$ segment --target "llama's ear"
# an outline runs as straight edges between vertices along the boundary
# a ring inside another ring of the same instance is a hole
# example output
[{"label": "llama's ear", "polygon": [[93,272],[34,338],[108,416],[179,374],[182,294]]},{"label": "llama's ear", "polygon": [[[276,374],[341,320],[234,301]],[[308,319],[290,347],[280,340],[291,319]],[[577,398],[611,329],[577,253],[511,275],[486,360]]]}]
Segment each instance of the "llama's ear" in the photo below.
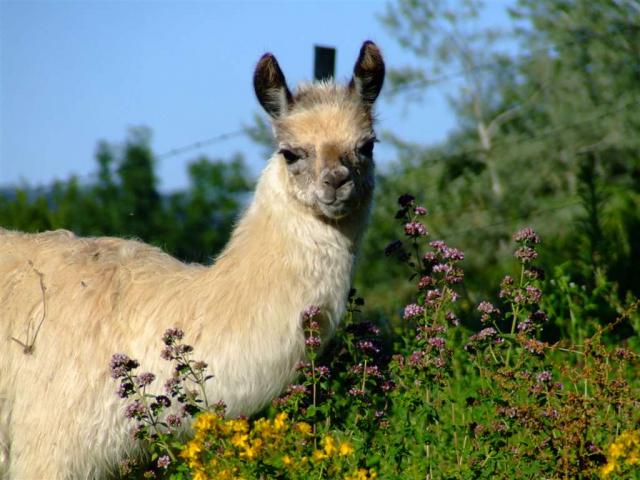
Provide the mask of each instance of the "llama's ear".
[{"label": "llama's ear", "polygon": [[272,54],[268,53],[261,57],[256,67],[253,80],[256,95],[261,105],[271,117],[276,118],[280,116],[288,110],[293,102],[293,97],[287,86],[285,77],[276,59]]},{"label": "llama's ear", "polygon": [[385,65],[379,48],[372,41],[365,41],[361,48],[359,56],[355,64],[353,75],[348,87],[357,94],[361,98],[364,103],[369,105],[373,104],[380,92],[383,84],[385,73]]}]

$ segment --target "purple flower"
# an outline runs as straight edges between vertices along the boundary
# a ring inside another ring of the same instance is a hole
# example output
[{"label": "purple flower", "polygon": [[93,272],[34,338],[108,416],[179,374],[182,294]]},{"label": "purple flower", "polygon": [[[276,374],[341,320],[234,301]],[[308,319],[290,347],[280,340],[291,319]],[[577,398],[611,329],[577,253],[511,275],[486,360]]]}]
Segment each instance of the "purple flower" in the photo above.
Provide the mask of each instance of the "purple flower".
[{"label": "purple flower", "polygon": [[382,386],[382,389],[384,392],[388,392],[394,389],[396,385],[395,384],[392,380],[388,380],[384,382]]},{"label": "purple flower", "polygon": [[525,269],[523,273],[524,273],[524,276],[530,279],[536,279],[540,278],[544,275],[543,274],[542,270],[539,269],[534,267],[530,267],[532,268]]},{"label": "purple flower", "polygon": [[444,253],[447,248],[447,246],[445,242],[441,240],[435,240],[431,242],[430,241],[430,246],[435,250],[441,253]]},{"label": "purple flower", "polygon": [[422,236],[426,236],[428,233],[425,226],[421,223],[416,221],[412,221],[405,224],[404,229],[406,235],[414,237]]},{"label": "purple flower", "polygon": [[533,323],[528,319],[525,320],[525,321],[518,323],[517,327],[517,331],[525,333],[528,332],[533,329]]},{"label": "purple flower", "polygon": [[405,305],[403,317],[406,321],[423,315],[425,311],[423,307],[419,305],[415,304],[410,304],[406,306]]},{"label": "purple flower", "polygon": [[300,371],[305,369],[310,366],[310,363],[305,361],[299,361],[296,365],[295,367],[296,371]]},{"label": "purple flower", "polygon": [[446,332],[446,327],[439,325],[423,325],[425,326],[420,326],[416,329],[421,333],[420,338],[428,338]]},{"label": "purple flower", "polygon": [[126,406],[124,414],[126,418],[132,419],[135,418],[139,418],[146,413],[145,407],[140,401],[136,400]]},{"label": "purple flower", "polygon": [[447,363],[445,357],[444,359],[441,355],[434,360],[434,366],[435,364],[436,368],[441,369],[445,367]]},{"label": "purple flower", "polygon": [[116,390],[117,395],[121,398],[126,398],[130,396],[134,391],[134,387],[132,383],[128,381],[123,381],[119,386],[117,392]]},{"label": "purple flower", "polygon": [[[424,301],[427,306],[434,306],[438,300],[442,297],[442,292],[438,289],[432,289],[426,291],[425,299]],[[453,298],[454,293],[452,296],[452,301],[456,301]]]},{"label": "purple flower", "polygon": [[419,281],[418,286],[418,290],[423,290],[430,286],[435,284],[435,282],[433,278],[429,276],[422,276]]},{"label": "purple flower", "polygon": [[412,366],[418,366],[421,364],[425,354],[423,351],[415,351],[410,355],[408,359],[408,363]]},{"label": "purple flower", "polygon": [[379,352],[379,350],[374,344],[374,343],[368,340],[361,340],[356,345],[358,349],[365,353],[367,353],[374,354]]},{"label": "purple flower", "polygon": [[545,312],[541,310],[538,310],[532,314],[532,320],[536,322],[537,323],[545,323],[548,319],[548,318]]},{"label": "purple flower", "polygon": [[144,387],[152,383],[155,379],[156,378],[154,374],[150,372],[146,372],[139,375],[138,375],[136,379],[138,384],[140,387]]},{"label": "purple flower", "polygon": [[492,327],[488,327],[483,329],[477,333],[471,336],[470,339],[472,341],[483,341],[489,338],[494,337],[497,333],[497,331]]},{"label": "purple flower", "polygon": [[168,394],[174,396],[179,392],[180,388],[180,381],[178,377],[172,377],[165,382],[164,387],[164,391]]},{"label": "purple flower", "polygon": [[423,260],[427,265],[431,265],[437,261],[437,257],[435,253],[433,252],[426,252],[423,256]]},{"label": "purple flower", "polygon": [[175,356],[174,354],[174,350],[172,346],[167,346],[162,350],[161,354],[161,358],[165,360],[169,361],[173,360]]},{"label": "purple flower", "polygon": [[160,457],[159,457],[157,461],[157,467],[166,469],[169,466],[171,462],[170,458],[168,455],[164,455]]},{"label": "purple flower", "polygon": [[171,414],[166,417],[166,423],[171,427],[176,428],[181,426],[182,423],[181,418],[174,414]]},{"label": "purple flower", "polygon": [[183,338],[184,333],[181,329],[175,328],[170,328],[165,331],[163,338],[163,342],[167,345],[172,345]]},{"label": "purple flower", "polygon": [[432,267],[433,272],[438,273],[443,273],[448,274],[452,269],[451,265],[447,264],[439,263]]},{"label": "purple flower", "polygon": [[355,388],[351,388],[348,393],[353,396],[364,396],[365,394],[365,390],[363,389],[357,388],[353,387]]},{"label": "purple flower", "polygon": [[165,407],[165,408],[170,406],[171,405],[171,401],[167,396],[163,395],[159,395],[157,396],[156,397],[156,403],[160,406]]},{"label": "purple flower", "polygon": [[180,355],[182,355],[190,353],[193,351],[193,347],[189,345],[184,344],[174,345],[173,347],[175,354]]},{"label": "purple flower", "polygon": [[305,321],[311,320],[312,319],[318,316],[321,312],[320,307],[313,305],[311,305],[306,308],[303,312],[303,317]]},{"label": "purple flower", "polygon": [[112,378],[117,379],[126,375],[130,371],[138,367],[139,363],[131,358],[124,354],[117,353],[113,355],[110,362],[110,366],[111,374]]},{"label": "purple flower", "polygon": [[409,194],[404,194],[399,197],[398,202],[402,207],[406,207],[412,203],[415,199],[416,198]]},{"label": "purple flower", "polygon": [[427,215],[427,209],[423,206],[416,206],[414,210],[414,214],[422,216]]},{"label": "purple flower", "polygon": [[541,302],[540,301],[542,296],[542,292],[539,288],[529,285],[527,285],[525,289],[527,296],[527,301],[532,304]]},{"label": "purple flower", "polygon": [[491,303],[486,301],[482,301],[477,307],[477,310],[485,314],[489,315],[497,311],[497,309]]},{"label": "purple flower", "polygon": [[309,337],[305,339],[305,345],[310,348],[312,349],[316,349],[317,348],[321,345],[321,341],[320,337],[314,336],[309,336]]},{"label": "purple flower", "polygon": [[455,326],[459,326],[460,322],[457,316],[452,312],[450,311],[446,313],[445,318],[451,325]]},{"label": "purple flower", "polygon": [[527,227],[527,228],[522,229],[513,235],[513,240],[519,243],[524,243],[537,244],[541,242],[537,234],[532,229]]},{"label": "purple flower", "polygon": [[444,254],[444,258],[456,261],[460,261],[464,259],[464,254],[462,251],[455,248],[448,247],[445,251]]},{"label": "purple flower", "polygon": [[315,372],[317,375],[323,377],[321,376],[327,377],[329,374],[329,368],[325,366],[318,366],[315,368]]},{"label": "purple flower", "polygon": [[537,375],[536,379],[538,383],[544,383],[548,382],[552,380],[552,376],[551,372],[547,371],[542,371]]},{"label": "purple flower", "polygon": [[379,367],[375,365],[368,365],[365,369],[364,364],[360,363],[355,365],[350,368],[350,373],[354,375],[360,375],[364,373],[367,375],[374,377],[383,377]]},{"label": "purple flower", "polygon": [[444,338],[440,337],[433,337],[428,340],[428,344],[433,347],[440,349],[444,348],[445,344],[445,342]]},{"label": "purple flower", "polygon": [[464,273],[462,269],[458,268],[452,268],[445,277],[445,282],[452,285],[460,283],[463,279],[464,277]]},{"label": "purple flower", "polygon": [[538,255],[534,249],[529,247],[524,246],[519,248],[515,251],[514,256],[519,259],[523,263],[529,263],[536,259]]}]

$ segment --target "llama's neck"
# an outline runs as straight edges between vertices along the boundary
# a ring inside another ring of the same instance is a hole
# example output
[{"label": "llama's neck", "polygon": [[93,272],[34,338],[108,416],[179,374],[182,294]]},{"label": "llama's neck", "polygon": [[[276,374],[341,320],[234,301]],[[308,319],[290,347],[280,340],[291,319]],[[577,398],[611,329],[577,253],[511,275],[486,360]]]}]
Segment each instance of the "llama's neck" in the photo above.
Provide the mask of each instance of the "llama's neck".
[{"label": "llama's neck", "polygon": [[308,306],[315,305],[321,308],[323,337],[327,338],[335,329],[344,312],[357,245],[365,225],[366,214],[344,225],[331,225],[289,199],[281,183],[286,173],[273,158],[259,180],[253,201],[239,222],[227,247],[209,271],[210,281],[198,282],[206,299],[202,319],[210,318],[215,328],[209,329],[203,324],[201,341],[222,355],[211,359],[211,368],[217,380],[210,385],[215,390],[210,397],[222,399],[227,405],[229,415],[249,414],[261,408],[293,379],[296,365],[304,356],[304,338],[302,328],[302,312]]},{"label": "llama's neck", "polygon": [[264,277],[257,273],[252,280],[252,288],[259,290],[267,288],[272,301],[290,301],[299,304],[291,307],[303,309],[313,303],[328,311],[332,328],[336,325],[344,310],[345,301],[350,285],[355,254],[366,224],[369,207],[369,199],[365,199],[359,210],[350,217],[340,222],[330,222],[318,217],[308,208],[289,198],[283,183],[287,173],[283,165],[273,158],[260,177],[253,200],[234,231],[231,241],[217,262],[241,268],[246,264],[254,272],[264,271]]}]

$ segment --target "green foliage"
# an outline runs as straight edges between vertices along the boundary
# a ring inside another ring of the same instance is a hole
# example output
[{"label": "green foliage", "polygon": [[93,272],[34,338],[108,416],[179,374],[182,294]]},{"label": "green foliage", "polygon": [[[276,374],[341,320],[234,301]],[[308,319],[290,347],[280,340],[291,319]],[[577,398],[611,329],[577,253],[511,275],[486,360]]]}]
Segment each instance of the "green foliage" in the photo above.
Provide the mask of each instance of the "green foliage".
[{"label": "green foliage", "polygon": [[[464,266],[469,275],[462,302],[469,307],[490,293],[486,287],[496,283],[509,264],[508,234],[524,224],[534,226],[550,247],[542,254],[541,263],[549,270],[561,263],[578,283],[593,287],[599,270],[616,283],[622,297],[627,292],[640,294],[640,280],[635,267],[640,248],[639,167],[640,85],[638,77],[640,34],[637,7],[628,2],[573,0],[521,1],[510,11],[513,29],[499,32],[479,27],[476,19],[483,6],[480,1],[450,2],[443,0],[400,0],[390,3],[382,20],[394,37],[420,60],[419,68],[390,69],[390,93],[406,97],[415,109],[418,94],[442,87],[451,94],[452,105],[458,115],[458,128],[442,145],[426,146],[401,141],[401,132],[384,133],[384,138],[396,147],[398,160],[381,173],[372,220],[355,284],[369,297],[371,306],[390,316],[388,291],[408,300],[409,286],[391,285],[377,258],[384,245],[394,240],[389,221],[394,199],[405,191],[416,191],[431,210],[429,229],[436,237],[457,243],[469,254]],[[462,321],[471,321],[467,308]],[[515,42],[521,47],[514,54],[512,47]]]},{"label": "green foliage", "polygon": [[26,187],[0,195],[0,226],[30,232],[61,228],[66,228],[79,235],[112,235],[133,237],[156,245],[184,260],[207,263],[226,243],[234,221],[242,204],[247,200],[253,186],[242,156],[237,155],[228,161],[214,161],[201,157],[188,165],[189,187],[185,190],[162,195],[159,191],[155,172],[156,162],[150,146],[150,132],[145,129],[133,129],[122,147],[101,142],[96,151],[97,169],[95,180],[80,183],[76,177],[66,182],[56,182],[51,188],[33,189]]},{"label": "green foliage", "polygon": [[[454,311],[463,274],[459,266],[465,254],[441,241],[429,241],[423,221],[427,211],[405,194],[395,215],[403,227],[403,238],[386,249],[387,262],[400,261],[413,286],[413,298],[394,329],[385,332],[363,317],[364,300],[351,291],[344,324],[327,351],[318,355],[321,309],[311,306],[302,312],[308,359],[299,365],[300,379],[266,411],[253,418],[225,419],[220,408],[197,413],[203,404],[197,397],[179,398],[184,389],[174,388],[180,402],[198,406],[192,435],[184,442],[152,408],[141,409],[140,391],[157,404],[160,397],[146,393],[146,376],[129,373],[137,364],[116,354],[111,367],[125,386],[129,414],[152,453],[135,469],[147,477],[208,479],[213,478],[244,479],[282,478],[400,479],[587,478],[619,479],[640,477],[639,409],[640,382],[635,373],[640,364],[637,329],[639,300],[620,301],[607,278],[599,277],[595,289],[574,285],[561,266],[546,279],[536,264],[540,240],[532,229],[523,229],[515,235],[516,276],[507,275],[500,283],[499,303],[481,302],[476,308],[482,328],[475,333],[460,325]],[[194,369],[200,377],[189,377],[194,384],[217,381],[202,374],[204,365],[174,353],[185,350],[175,339],[183,333],[172,329],[163,338],[170,352],[162,357],[189,366],[175,370],[186,378]],[[548,326],[565,325],[557,342],[544,341]],[[173,453],[170,459],[157,450],[159,444]],[[153,435],[155,423],[163,428],[161,435]],[[600,308],[606,297],[610,310]],[[572,316],[567,326],[563,316]]]}]

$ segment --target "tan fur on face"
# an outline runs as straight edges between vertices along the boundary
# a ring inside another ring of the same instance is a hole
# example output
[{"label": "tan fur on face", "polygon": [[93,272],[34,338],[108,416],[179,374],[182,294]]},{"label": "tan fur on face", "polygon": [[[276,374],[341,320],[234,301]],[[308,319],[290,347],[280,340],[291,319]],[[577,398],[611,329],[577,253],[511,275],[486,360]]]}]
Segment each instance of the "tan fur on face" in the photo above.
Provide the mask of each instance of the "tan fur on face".
[{"label": "tan fur on face", "polygon": [[[319,213],[307,198],[316,186],[311,172],[308,185],[286,164],[282,155],[275,153],[260,176],[252,202],[240,218],[229,243],[212,267],[183,264],[156,248],[136,241],[114,238],[78,238],[66,230],[32,235],[0,229],[0,477],[21,480],[78,478],[99,479],[114,473],[118,461],[127,455],[135,455],[138,448],[131,435],[131,423],[122,416],[125,403],[115,395],[116,383],[109,376],[108,362],[114,353],[124,353],[140,361],[142,371],[153,371],[158,377],[151,387],[159,393],[173,368],[160,357],[162,333],[170,326],[186,330],[185,342],[194,346],[195,358],[206,361],[214,378],[206,384],[209,402],[224,401],[229,416],[249,415],[261,409],[295,377],[295,366],[304,356],[304,335],[300,315],[310,304],[321,307],[323,340],[331,335],[344,313],[356,252],[367,222],[373,186],[373,161],[356,157],[355,149],[363,136],[371,135],[371,114],[346,87],[324,84],[299,88],[292,108],[271,109],[279,142],[307,148],[317,165],[309,163],[312,172],[341,159],[353,167],[356,185],[347,215],[341,218],[328,218]],[[266,55],[261,62],[267,76],[275,59]],[[260,93],[269,107],[269,91]],[[257,86],[263,85],[264,77],[256,75]]]},{"label": "tan fur on face", "polygon": [[311,177],[295,178],[289,174],[288,190],[292,197],[306,205],[311,209],[317,211],[314,193],[320,181],[319,176],[323,170],[334,168],[343,162],[353,169],[354,179],[357,183],[358,199],[366,199],[366,204],[370,201],[373,185],[373,165],[371,161],[364,161],[356,155],[356,150],[363,140],[373,136],[373,120],[370,109],[363,105],[355,95],[346,87],[329,83],[322,83],[313,85],[303,85],[295,92],[293,107],[290,112],[274,121],[274,130],[279,146],[303,150],[313,164],[307,168],[314,173]]},{"label": "tan fur on face", "polygon": [[346,146],[350,146],[357,142],[363,134],[371,133],[373,121],[370,111],[361,104],[349,91],[346,87],[329,83],[324,83],[313,85],[304,85],[299,88],[294,95],[294,106],[290,113],[276,120],[274,124],[277,140],[285,143],[294,141],[299,144],[316,145],[321,142],[334,142]]}]

